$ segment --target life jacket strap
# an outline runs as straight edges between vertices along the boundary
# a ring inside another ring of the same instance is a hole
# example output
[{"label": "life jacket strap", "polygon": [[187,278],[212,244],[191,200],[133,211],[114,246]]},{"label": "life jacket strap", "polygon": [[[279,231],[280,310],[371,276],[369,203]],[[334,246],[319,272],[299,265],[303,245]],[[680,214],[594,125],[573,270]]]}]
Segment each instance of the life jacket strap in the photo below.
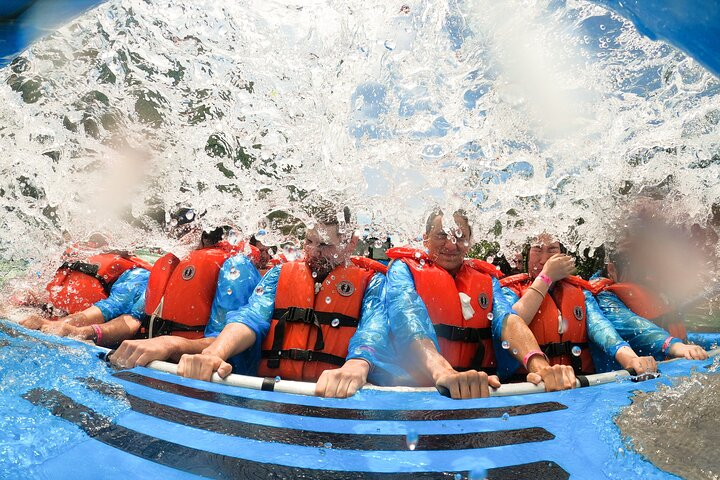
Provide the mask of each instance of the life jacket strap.
[{"label": "life jacket strap", "polygon": [[66,268],[92,277],[98,280],[106,294],[109,295],[111,285],[103,277],[99,275],[99,265],[78,261],[71,262],[64,262],[59,269],[64,269]]},{"label": "life jacket strap", "polygon": [[[295,322],[299,321],[304,323],[313,324],[316,318],[320,325],[329,325],[335,328],[344,327],[351,327],[356,328],[359,324],[359,319],[354,317],[342,314],[330,312],[318,312],[311,309],[306,309],[295,307],[290,307],[286,309],[275,309],[273,313],[273,318],[280,319],[287,314],[288,316],[286,321],[291,322]],[[310,315],[308,311],[312,312],[314,316]]]},{"label": "life jacket strap", "polygon": [[[285,350],[265,350],[261,352],[261,357],[268,360],[268,368],[278,368],[280,359],[294,360],[304,362],[320,362],[332,364],[338,366],[342,366],[345,362],[345,358],[327,353],[310,350],[298,349],[289,349]],[[271,363],[273,360],[277,360],[277,366],[272,366]]]},{"label": "life jacket strap", "polygon": [[554,342],[541,345],[541,349],[548,358],[567,356],[570,358],[570,363],[574,370],[576,375],[582,373],[582,361],[580,355],[575,356],[572,352],[573,347],[577,346],[582,349],[590,348],[587,342],[576,343],[568,341],[564,342]]},{"label": "life jacket strap", "polygon": [[170,335],[174,332],[205,332],[205,326],[191,326],[164,319],[155,315],[152,325],[152,332],[150,331],[151,317],[150,315],[144,314],[141,319],[141,324],[140,335],[144,338],[152,338],[164,335]]},{"label": "life jacket strap", "polygon": [[491,339],[492,337],[490,327],[482,328],[459,327],[443,324],[435,324],[434,327],[437,336],[452,341],[458,341],[468,343],[478,343],[482,340]]}]

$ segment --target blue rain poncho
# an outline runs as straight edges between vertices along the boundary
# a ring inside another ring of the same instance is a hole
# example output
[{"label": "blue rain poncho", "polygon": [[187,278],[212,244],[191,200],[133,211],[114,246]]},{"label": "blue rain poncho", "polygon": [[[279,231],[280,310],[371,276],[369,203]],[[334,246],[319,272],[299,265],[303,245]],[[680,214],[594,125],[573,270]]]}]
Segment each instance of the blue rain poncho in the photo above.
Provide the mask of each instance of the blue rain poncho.
[{"label": "blue rain poncho", "polygon": [[635,352],[640,356],[652,356],[657,360],[664,360],[667,356],[667,351],[671,345],[683,342],[679,339],[672,336],[665,330],[646,319],[632,312],[614,293],[604,291],[595,296],[602,311],[618,332],[623,339],[627,340]]},{"label": "blue rain poncho", "polygon": [[[620,348],[630,345],[621,337],[612,324],[605,316],[590,292],[583,289],[587,314],[586,328],[594,365],[597,373],[618,369],[616,367],[615,355]],[[498,358],[498,366],[506,376],[512,374],[521,364],[513,358],[512,362],[500,364],[500,358]],[[510,288],[504,287],[503,292],[507,301],[514,305],[520,298]]]},{"label": "blue rain poncho", "polygon": [[144,296],[150,273],[149,271],[143,268],[135,268],[126,271],[113,283],[108,298],[96,302],[94,306],[100,309],[104,320],[106,322],[125,314],[131,314],[137,302],[142,298],[144,303]]},{"label": "blue rain poncho", "polygon": [[[351,339],[346,360],[361,358],[367,361],[372,366],[367,380],[373,383],[384,384],[389,376],[385,368],[388,359],[393,357],[388,338],[388,326],[384,306],[384,275],[377,273],[372,277],[364,293],[359,324],[356,332]],[[273,314],[278,283],[282,266],[277,266],[266,273],[258,285],[246,306],[227,314],[227,323],[235,322],[244,324],[256,334],[256,343],[244,353],[246,360],[238,363],[236,356],[231,359],[235,373],[255,374],[259,363],[262,342],[269,330]],[[236,364],[241,371],[235,371]]]},{"label": "blue rain poncho", "polygon": [[[430,339],[440,352],[439,345],[433,324],[423,300],[416,291],[414,280],[408,266],[401,261],[394,261],[388,272],[386,302],[392,337],[397,353],[402,357],[407,355],[413,342],[417,340]],[[510,356],[500,348],[502,328],[507,317],[515,312],[502,294],[502,287],[497,279],[493,277],[493,300],[491,328],[496,355],[499,362],[501,357]],[[396,379],[398,383],[413,383],[408,375],[404,378]],[[503,359],[506,363],[510,361]]]}]

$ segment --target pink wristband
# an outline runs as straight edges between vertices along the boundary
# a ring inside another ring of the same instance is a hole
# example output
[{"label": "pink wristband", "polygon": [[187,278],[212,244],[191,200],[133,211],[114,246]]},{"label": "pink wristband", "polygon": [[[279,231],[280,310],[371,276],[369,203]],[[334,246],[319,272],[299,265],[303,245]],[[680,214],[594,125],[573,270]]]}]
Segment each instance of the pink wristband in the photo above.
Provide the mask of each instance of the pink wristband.
[{"label": "pink wristband", "polygon": [[93,329],[95,333],[96,338],[95,339],[95,343],[99,346],[102,340],[102,331],[99,325],[95,324],[90,325]]},{"label": "pink wristband", "polygon": [[528,363],[530,358],[536,355],[540,355],[544,357],[546,361],[550,362],[549,361],[548,358],[545,353],[539,350],[531,350],[524,356],[523,360],[523,364],[526,370],[528,369]]},{"label": "pink wristband", "polygon": [[537,278],[541,279],[541,280],[549,286],[552,284],[552,280],[546,274],[542,273],[540,273]]},{"label": "pink wristband", "polygon": [[668,336],[663,344],[662,348],[662,352],[667,356],[667,349],[669,348],[670,344],[670,342],[676,337]]}]

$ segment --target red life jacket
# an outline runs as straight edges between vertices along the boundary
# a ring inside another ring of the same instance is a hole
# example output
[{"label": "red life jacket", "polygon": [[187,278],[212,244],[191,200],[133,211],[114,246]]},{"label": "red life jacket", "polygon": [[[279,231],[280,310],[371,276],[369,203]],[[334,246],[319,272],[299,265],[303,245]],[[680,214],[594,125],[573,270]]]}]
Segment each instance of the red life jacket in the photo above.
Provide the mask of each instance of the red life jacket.
[{"label": "red life jacket", "polygon": [[111,288],[114,283],[125,271],[135,268],[151,269],[152,265],[141,258],[130,255],[126,252],[108,252],[89,257],[86,262],[69,260],[64,262],[46,288],[49,294],[49,299],[54,308],[58,308],[70,314],[81,312],[95,303],[108,297]]},{"label": "red life jacket", "polygon": [[[193,339],[202,338],[205,327],[210,317],[212,304],[217,286],[219,272],[224,262],[229,258],[241,252],[246,248],[244,244],[232,245],[226,242],[221,242],[210,247],[194,250],[181,260],[173,254],[169,253],[157,260],[151,271],[146,291],[145,311],[139,336],[151,338],[162,335],[174,335]],[[259,253],[256,248],[251,246],[252,251]]]},{"label": "red life jacket", "polygon": [[[579,277],[571,276],[555,283],[551,291],[544,298],[535,316],[529,325],[543,352],[547,355],[551,365],[571,365],[577,374],[586,374],[595,372],[589,347],[587,332],[587,311],[583,289],[591,290],[590,284]],[[529,289],[532,283],[528,274],[524,273],[501,279],[501,286],[510,288],[521,298]],[[572,351],[574,347],[580,348],[580,355],[573,355]],[[562,327],[564,333],[559,333]]]},{"label": "red life jacket", "polygon": [[[394,260],[400,260],[408,266],[413,277],[416,290],[426,306],[430,318],[435,328],[441,353],[455,370],[480,369],[493,373],[496,369],[496,361],[492,341],[491,328],[493,301],[492,277],[498,277],[502,274],[491,264],[477,259],[465,260],[454,278],[444,269],[434,264],[425,252],[408,247],[397,247],[387,250],[388,257]],[[473,313],[471,317],[466,319],[463,314],[460,292],[466,294],[469,298]]]},{"label": "red life jacket", "polygon": [[376,270],[377,265],[352,257],[353,264],[336,267],[321,284],[319,291],[315,294],[315,282],[305,261],[288,262],[282,265],[276,291],[275,308],[269,332],[262,344],[262,357],[257,375],[269,377],[279,376],[285,379],[304,381],[317,381],[324,370],[336,368],[343,365],[347,356],[349,343],[359,323],[365,290]]},{"label": "red life jacket", "polygon": [[682,317],[665,299],[646,288],[637,284],[620,282],[616,283],[609,279],[602,279],[594,285],[597,292],[605,290],[614,294],[634,313],[639,316],[651,321],[669,332],[672,336],[683,340],[687,340],[687,331]]}]

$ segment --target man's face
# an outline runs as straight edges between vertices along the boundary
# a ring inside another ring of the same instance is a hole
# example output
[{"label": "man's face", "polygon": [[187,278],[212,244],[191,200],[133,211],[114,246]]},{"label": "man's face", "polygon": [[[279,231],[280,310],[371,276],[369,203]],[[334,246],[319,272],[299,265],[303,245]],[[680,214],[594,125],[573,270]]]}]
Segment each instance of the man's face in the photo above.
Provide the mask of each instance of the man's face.
[{"label": "man's face", "polygon": [[443,268],[453,275],[459,270],[470,247],[471,237],[470,228],[467,222],[458,216],[454,216],[455,225],[451,232],[447,232],[443,229],[442,216],[438,216],[433,220],[431,229],[429,233],[425,235],[425,245],[428,250],[430,259],[437,265]]},{"label": "man's face", "polygon": [[261,242],[257,240],[255,247],[259,250],[260,256],[258,263],[263,269],[271,260],[275,250],[273,247],[265,245]]},{"label": "man's face", "polygon": [[532,279],[541,273],[546,262],[555,254],[561,253],[560,243],[552,240],[552,238],[548,235],[541,235],[531,246],[528,255],[528,273]]},{"label": "man's face", "polygon": [[338,225],[333,225],[318,224],[308,231],[306,236],[304,245],[305,259],[311,270],[321,275],[328,273],[337,266],[346,262],[349,258],[350,249],[347,242],[343,242],[341,237],[338,232]]}]

